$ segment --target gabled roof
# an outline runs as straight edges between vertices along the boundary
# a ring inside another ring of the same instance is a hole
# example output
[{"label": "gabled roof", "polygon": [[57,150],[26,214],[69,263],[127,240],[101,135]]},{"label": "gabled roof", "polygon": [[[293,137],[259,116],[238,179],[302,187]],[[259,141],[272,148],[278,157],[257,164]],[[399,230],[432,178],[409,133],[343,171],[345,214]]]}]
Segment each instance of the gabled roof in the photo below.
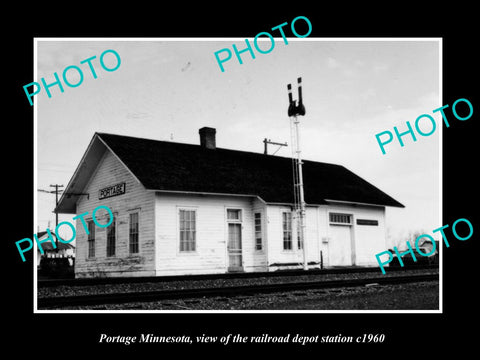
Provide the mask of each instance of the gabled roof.
[{"label": "gabled roof", "polygon": [[[189,192],[259,196],[266,203],[293,203],[293,190],[292,159],[283,157],[218,148],[209,149],[196,145],[154,140],[96,132],[82,160],[87,165],[80,165],[66,189],[65,194],[82,192],[88,177],[82,173],[81,166],[93,173],[93,162],[100,160],[102,153],[98,140],[114,153],[146,189],[162,191]],[[341,201],[385,206],[404,207],[399,202],[344,167],[339,165],[304,160],[303,171],[305,200],[307,204],[325,204],[329,201]],[[62,194],[58,208],[59,212],[68,210],[67,201]]]},{"label": "gabled roof", "polygon": [[75,249],[76,248],[72,245],[68,243],[63,243],[59,241],[56,245],[57,247],[58,248],[54,249],[53,246],[51,242],[46,242],[41,244],[43,251],[52,251],[57,250],[55,249],[61,250]]},{"label": "gabled roof", "polygon": [[[58,250],[62,250],[75,249],[75,246],[74,246],[69,243],[64,243],[60,241],[56,241],[56,245]],[[56,249],[54,249],[51,241],[47,241],[43,243],[42,242],[41,246],[44,251],[52,251]],[[42,231],[37,233],[37,236],[39,240],[43,240],[43,238],[47,233],[46,231]],[[52,236],[55,240],[57,239],[55,234],[52,230],[51,232]],[[37,249],[39,251],[38,246]]]}]

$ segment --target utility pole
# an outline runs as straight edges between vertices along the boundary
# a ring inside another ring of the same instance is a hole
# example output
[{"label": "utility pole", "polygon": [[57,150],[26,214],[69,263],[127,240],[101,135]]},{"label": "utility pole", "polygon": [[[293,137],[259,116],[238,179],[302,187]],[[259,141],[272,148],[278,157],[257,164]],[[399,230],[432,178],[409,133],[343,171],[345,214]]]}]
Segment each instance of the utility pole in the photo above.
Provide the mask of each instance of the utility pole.
[{"label": "utility pole", "polygon": [[294,195],[295,211],[299,220],[300,232],[300,239],[302,244],[303,254],[303,266],[304,270],[308,270],[307,250],[306,233],[305,229],[306,225],[305,219],[306,213],[306,205],[304,199],[303,174],[302,167],[303,163],[301,157],[299,127],[299,123],[298,116],[304,116],[306,112],[303,103],[301,81],[301,77],[297,78],[298,86],[298,106],[292,97],[291,83],[287,85],[289,100],[288,116],[290,117],[293,124],[292,134],[293,142],[292,155],[294,158]]},{"label": "utility pole", "polygon": [[[56,203],[56,207],[58,206],[58,199],[59,187],[63,187],[65,185],[53,184],[55,185],[50,185],[50,187],[55,187]],[[58,226],[58,212],[56,208],[55,208],[56,220],[56,226]]]},{"label": "utility pole", "polygon": [[[263,143],[264,141],[264,154],[267,155],[268,153],[267,148],[267,144],[278,145],[279,147],[280,145],[279,150],[281,146],[288,146],[287,142],[283,143],[272,142],[270,139],[264,138]],[[273,154],[272,154],[273,156],[276,152]]]},{"label": "utility pole", "polygon": [[[58,213],[57,209],[58,203],[58,199],[59,187],[63,187],[65,185],[53,184],[55,185],[50,185],[50,187],[55,187],[56,202],[55,211],[54,210],[56,217],[56,228],[58,225]],[[58,240],[56,236],[55,238],[55,244],[58,252]]]}]

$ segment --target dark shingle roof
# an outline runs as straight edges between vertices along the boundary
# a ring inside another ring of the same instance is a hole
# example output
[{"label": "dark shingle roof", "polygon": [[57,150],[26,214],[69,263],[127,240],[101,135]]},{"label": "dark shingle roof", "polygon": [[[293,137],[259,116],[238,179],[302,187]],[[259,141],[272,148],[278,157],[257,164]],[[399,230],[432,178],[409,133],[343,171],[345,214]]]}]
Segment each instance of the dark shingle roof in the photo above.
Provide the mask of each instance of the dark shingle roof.
[{"label": "dark shingle roof", "polygon": [[[56,245],[58,250],[64,250],[73,249],[76,248],[72,245],[67,243],[63,243],[59,241],[58,242]],[[51,251],[55,250],[53,247],[52,243],[49,241],[41,244],[43,250],[46,251]]]},{"label": "dark shingle roof", "polygon": [[[56,241],[57,250],[61,250],[74,249],[75,247],[69,243],[65,243],[58,241]],[[45,251],[49,251],[54,250],[53,246],[51,241],[46,241],[41,244],[42,249]],[[47,231],[41,231],[36,234],[39,239],[46,234],[47,234]],[[52,237],[56,240],[56,235],[51,229]]]},{"label": "dark shingle roof", "polygon": [[[293,203],[292,159],[256,153],[217,148],[213,150],[194,145],[138,138],[102,133],[96,133],[121,160],[147,189],[161,190],[246,195],[255,195],[270,203]],[[389,206],[404,207],[399,202],[342,166],[310,161],[304,161],[303,171],[305,200],[307,204],[325,204],[327,199]]]}]

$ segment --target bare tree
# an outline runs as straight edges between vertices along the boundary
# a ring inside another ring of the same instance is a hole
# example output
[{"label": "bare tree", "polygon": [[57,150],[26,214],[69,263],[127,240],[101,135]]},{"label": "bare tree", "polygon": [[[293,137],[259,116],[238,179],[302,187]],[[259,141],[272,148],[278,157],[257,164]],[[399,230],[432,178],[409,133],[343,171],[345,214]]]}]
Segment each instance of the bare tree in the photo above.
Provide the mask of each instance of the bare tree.
[{"label": "bare tree", "polygon": [[[410,230],[408,233],[408,238],[406,239],[405,240],[409,242],[413,250],[414,248],[415,250],[415,244],[416,240],[419,236],[429,233],[423,229],[417,229],[415,230]],[[424,240],[420,240],[418,245],[420,245],[423,241]]]}]

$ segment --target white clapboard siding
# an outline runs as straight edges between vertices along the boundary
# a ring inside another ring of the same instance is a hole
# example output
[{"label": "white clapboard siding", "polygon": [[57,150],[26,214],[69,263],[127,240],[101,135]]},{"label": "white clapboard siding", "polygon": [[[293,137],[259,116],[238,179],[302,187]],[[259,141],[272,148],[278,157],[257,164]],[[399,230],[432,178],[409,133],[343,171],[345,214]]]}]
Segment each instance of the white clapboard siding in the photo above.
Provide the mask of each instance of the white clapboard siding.
[{"label": "white clapboard siding", "polygon": [[[274,205],[268,205],[267,209],[268,217],[268,262],[270,266],[278,264],[290,264],[295,263],[300,265],[303,264],[303,250],[298,248],[297,237],[295,231],[292,231],[292,236],[293,242],[291,250],[284,250],[283,245],[283,217],[282,212],[291,212],[291,207]],[[306,212],[306,233],[305,233],[307,245],[307,261],[312,262],[319,263],[320,259],[319,250],[319,232],[318,207],[307,207]]]},{"label": "white clapboard siding", "polygon": [[328,266],[328,249],[329,251],[328,242],[329,227],[328,216],[328,206],[322,205],[317,208],[318,230],[319,228],[318,235],[319,259],[321,266],[325,267]]},{"label": "white clapboard siding", "polygon": [[[98,205],[107,205],[115,215],[116,227],[116,254],[112,257],[106,257],[106,228],[96,227],[95,244],[95,258],[87,259],[88,251],[87,235],[80,219],[76,219],[77,241],[75,272],[76,277],[101,276],[146,276],[155,274],[154,212],[154,194],[148,191],[136,180],[125,166],[107,149],[96,170],[83,192],[89,194],[89,198],[82,195],[77,203],[77,215],[88,211],[87,220],[92,218],[92,212]],[[130,212],[139,211],[139,254],[129,254],[129,220]],[[99,200],[98,193],[100,189],[126,181],[126,193],[121,195]],[[107,219],[101,222],[106,223]]]},{"label": "white clapboard siding", "polygon": [[[268,269],[267,259],[268,255],[268,244],[267,221],[267,217],[266,204],[262,201],[255,197],[252,204],[253,238],[253,242],[252,246],[253,250],[251,254],[252,254],[252,264],[254,269],[258,269],[260,271],[267,271]],[[254,217],[255,213],[261,213],[261,225],[262,247],[261,251],[256,249]]]},{"label": "white clapboard siding", "polygon": [[[218,196],[214,195],[202,196],[191,194],[178,194],[157,192],[155,199],[156,236],[157,250],[157,275],[212,273],[223,273],[228,271],[227,235],[227,225],[226,208],[242,209],[242,250],[244,271],[266,270],[266,261],[264,252],[254,252],[253,199],[250,197]],[[179,242],[179,209],[191,209],[196,211],[196,250],[192,252],[181,252]]]},{"label": "white clapboard siding", "polygon": [[[354,232],[356,251],[356,265],[363,266],[379,266],[374,254],[387,250],[386,237],[385,214],[385,207],[359,207],[355,213],[354,222]],[[378,226],[372,225],[357,225],[356,221],[357,219],[378,220]]]},{"label": "white clapboard siding", "polygon": [[[371,206],[361,205],[351,206],[347,204],[343,205],[329,205],[327,211],[324,215],[325,222],[329,224],[329,212],[335,212],[348,214],[352,214],[352,221],[351,234],[355,261],[355,265],[360,266],[378,266],[375,254],[386,250],[385,206]],[[328,267],[330,265],[328,249],[334,246],[330,234],[326,234],[329,239],[326,250],[324,253],[324,265]],[[377,220],[379,225],[357,225],[357,219]]]},{"label": "white clapboard siding", "polygon": [[[96,227],[95,246],[95,258],[87,259],[88,248],[87,235],[80,219],[76,223],[76,258],[75,271],[76,277],[105,276],[136,276],[223,273],[228,271],[228,258],[227,243],[228,235],[227,208],[242,209],[242,260],[243,270],[249,272],[281,269],[283,264],[295,264],[300,268],[303,263],[303,251],[297,247],[297,237],[293,232],[293,250],[283,250],[282,211],[291,211],[290,206],[268,205],[254,196],[227,196],[161,192],[145,189],[122,163],[107,149],[82,193],[88,193],[90,197],[80,196],[77,205],[77,214],[89,213],[85,220],[91,219],[93,210],[100,205],[107,205],[114,212],[116,225],[116,254],[112,257],[106,257],[106,229]],[[319,267],[322,253],[324,267],[329,267],[329,257],[333,244],[330,235],[329,212],[351,213],[353,221],[351,231],[355,265],[376,265],[375,254],[385,250],[385,207],[342,204],[336,205],[308,206],[306,210],[306,234],[308,262],[316,263],[312,267]],[[196,250],[192,252],[180,252],[179,237],[179,212],[182,208],[196,210]],[[139,254],[129,254],[129,217],[132,212],[139,212]],[[100,189],[117,184],[126,182],[126,193],[99,201],[98,194]],[[254,216],[256,212],[261,213],[262,227],[262,250],[255,249],[255,235]],[[378,226],[356,224],[357,219],[378,220]],[[106,218],[98,221],[105,223]]]}]

